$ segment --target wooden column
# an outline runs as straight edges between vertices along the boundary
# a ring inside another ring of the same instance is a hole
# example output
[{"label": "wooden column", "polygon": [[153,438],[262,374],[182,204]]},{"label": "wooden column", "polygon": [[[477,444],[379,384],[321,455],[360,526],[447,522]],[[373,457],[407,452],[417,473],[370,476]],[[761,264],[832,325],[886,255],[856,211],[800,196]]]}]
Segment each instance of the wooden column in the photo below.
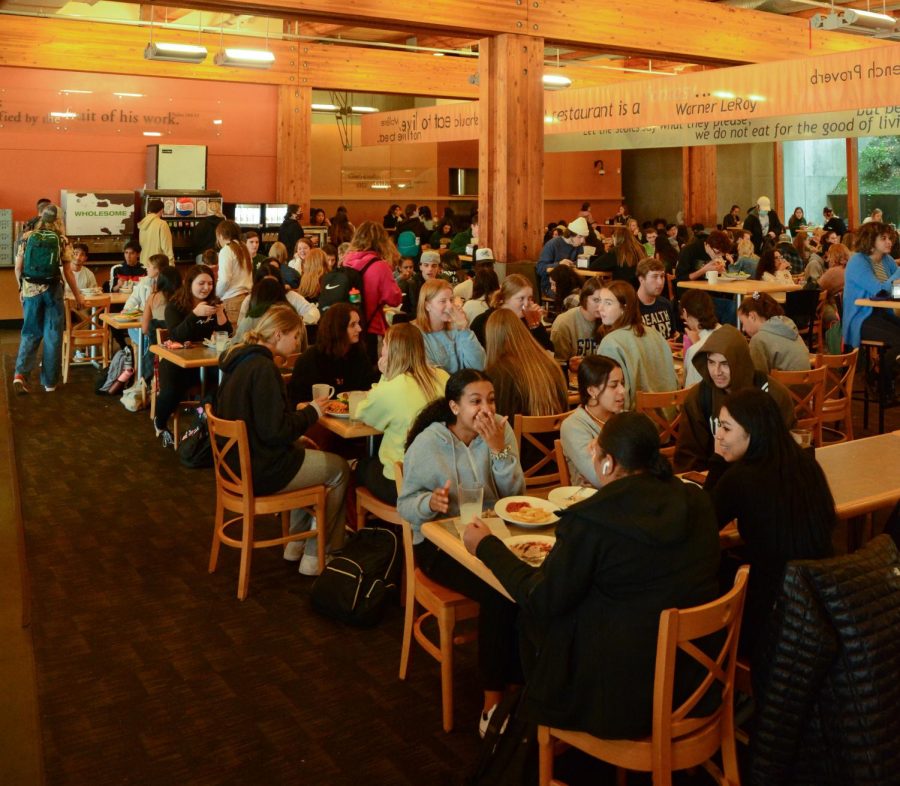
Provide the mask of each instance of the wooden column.
[{"label": "wooden column", "polygon": [[858,138],[846,138],[847,189],[848,205],[846,215],[846,221],[848,229],[852,230],[859,226],[861,221],[860,210],[860,200],[858,154]]},{"label": "wooden column", "polygon": [[525,36],[505,34],[479,41],[480,118],[479,123],[479,241],[482,246],[490,246],[499,260],[506,262],[537,259],[540,252],[543,228],[543,41]]},{"label": "wooden column", "polygon": [[309,217],[311,182],[311,105],[312,91],[311,87],[278,86],[276,157],[276,202],[299,203],[303,209],[305,220]]},{"label": "wooden column", "polygon": [[777,142],[773,143],[774,167],[773,165],[774,180],[774,193],[773,191],[774,208],[786,227],[790,215],[786,211],[784,192],[784,170],[783,143]]},{"label": "wooden column", "polygon": [[714,228],[717,223],[717,161],[716,146],[683,147],[683,176],[682,183],[683,197],[682,201],[685,218],[685,223],[689,226],[694,223],[702,222],[705,226]]}]

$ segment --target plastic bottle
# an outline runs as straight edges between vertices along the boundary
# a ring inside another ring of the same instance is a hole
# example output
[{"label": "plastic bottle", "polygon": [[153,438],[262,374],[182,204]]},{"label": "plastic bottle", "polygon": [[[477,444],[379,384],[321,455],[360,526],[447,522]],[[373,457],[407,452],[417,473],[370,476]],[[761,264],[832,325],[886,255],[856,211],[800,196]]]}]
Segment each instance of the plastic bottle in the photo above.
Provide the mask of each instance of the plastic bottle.
[{"label": "plastic bottle", "polygon": [[358,289],[354,287],[349,292],[349,302],[352,304],[359,304],[361,301],[361,297],[360,293]]}]

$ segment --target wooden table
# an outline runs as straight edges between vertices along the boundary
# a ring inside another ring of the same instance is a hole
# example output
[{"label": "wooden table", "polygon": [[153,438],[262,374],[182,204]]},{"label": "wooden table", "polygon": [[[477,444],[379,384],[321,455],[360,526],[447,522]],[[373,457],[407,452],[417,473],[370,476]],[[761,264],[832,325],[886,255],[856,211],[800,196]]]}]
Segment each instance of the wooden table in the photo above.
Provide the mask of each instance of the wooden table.
[{"label": "wooden table", "polygon": [[612,280],[612,272],[608,271],[592,270],[583,268],[579,268],[572,266],[572,270],[579,276],[585,279],[595,277],[600,277],[605,279]]},{"label": "wooden table", "polygon": [[[742,297],[757,292],[763,292],[771,294],[798,291],[802,289],[802,285],[748,279],[732,280],[725,280],[721,278],[714,285],[705,280],[688,280],[677,282],[679,288],[704,290],[711,293],[718,293],[736,296],[736,309],[740,308]],[[740,318],[737,316],[737,325],[740,329]]]},{"label": "wooden table", "polygon": [[900,498],[900,475],[897,470],[900,465],[900,431],[889,433],[816,449],[816,459],[823,469],[834,497],[838,517],[844,519],[856,517],[894,505]]},{"label": "wooden table", "polygon": [[865,298],[855,299],[854,303],[856,306],[863,307],[883,308],[887,309],[900,310],[900,300],[895,300],[891,299],[887,300],[877,300]]},{"label": "wooden table", "polygon": [[156,344],[150,347],[150,351],[161,358],[169,361],[182,368],[188,369],[199,368],[201,377],[201,395],[205,395],[206,381],[206,369],[210,367],[217,367],[219,354],[214,347],[208,347],[203,344],[196,344],[180,349],[170,349],[160,344]]},{"label": "wooden table", "polygon": [[321,426],[344,439],[366,438],[367,442],[368,456],[374,455],[374,437],[384,433],[360,421],[353,421],[348,418],[339,418],[324,413],[317,422]]},{"label": "wooden table", "polygon": [[108,297],[111,305],[121,305],[127,302],[128,298],[130,297],[130,293],[113,292],[109,293],[103,293],[87,295],[82,295],[84,301],[87,306],[91,305],[92,301],[96,302]]}]

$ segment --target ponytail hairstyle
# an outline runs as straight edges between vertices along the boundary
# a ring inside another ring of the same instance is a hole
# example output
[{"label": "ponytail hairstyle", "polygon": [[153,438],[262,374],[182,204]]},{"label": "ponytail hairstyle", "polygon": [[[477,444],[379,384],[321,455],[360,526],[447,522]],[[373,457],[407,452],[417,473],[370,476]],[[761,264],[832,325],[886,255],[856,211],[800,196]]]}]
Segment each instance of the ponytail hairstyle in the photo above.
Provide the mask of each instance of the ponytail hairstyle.
[{"label": "ponytail hairstyle", "polygon": [[587,390],[591,387],[599,387],[601,391],[605,390],[611,372],[615,369],[621,367],[618,362],[608,357],[594,354],[585,356],[579,366],[577,373],[577,379],[580,402],[582,406],[587,407],[592,395]]},{"label": "ponytail hairstyle", "polygon": [[161,268],[157,277],[156,284],[156,291],[163,294],[166,301],[171,300],[173,295],[181,287],[182,279],[180,272],[175,266],[168,265]]},{"label": "ponytail hairstyle", "polygon": [[436,399],[429,404],[419,413],[408,432],[405,450],[408,450],[418,435],[433,423],[442,423],[447,426],[455,425],[456,417],[449,405],[450,401],[460,402],[468,385],[472,383],[484,381],[493,382],[485,372],[475,369],[461,369],[450,376],[446,383],[444,396]]},{"label": "ponytail hairstyle", "polygon": [[659,480],[667,481],[673,477],[673,470],[667,458],[660,453],[659,435],[656,427],[647,415],[633,411],[616,414],[609,418],[597,439],[602,454],[612,456],[618,464],[631,473],[645,473]]},{"label": "ponytail hairstyle", "polygon": [[242,340],[231,347],[226,354],[225,361],[238,349],[250,345],[265,343],[272,341],[277,333],[288,333],[300,330],[303,326],[303,320],[293,307],[286,303],[280,303],[270,306],[254,327],[244,333]]},{"label": "ponytail hairstyle", "polygon": [[747,451],[739,462],[766,467],[777,477],[790,479],[789,483],[778,484],[765,492],[777,495],[777,504],[773,506],[777,520],[773,522],[774,555],[788,559],[817,559],[833,555],[832,533],[837,523],[833,497],[822,469],[812,456],[807,455],[794,441],[772,396],[756,388],[747,388],[729,395],[721,405],[749,436]]},{"label": "ponytail hairstyle", "polygon": [[785,312],[780,304],[775,301],[770,295],[766,293],[754,292],[751,296],[743,298],[738,313],[744,315],[755,313],[759,315],[764,321],[776,316],[783,316]]},{"label": "ponytail hairstyle", "polygon": [[228,247],[236,257],[241,270],[248,273],[252,273],[253,268],[252,261],[248,250],[242,240],[242,235],[240,227],[236,222],[227,219],[220,222],[216,227],[216,238],[223,247]]}]

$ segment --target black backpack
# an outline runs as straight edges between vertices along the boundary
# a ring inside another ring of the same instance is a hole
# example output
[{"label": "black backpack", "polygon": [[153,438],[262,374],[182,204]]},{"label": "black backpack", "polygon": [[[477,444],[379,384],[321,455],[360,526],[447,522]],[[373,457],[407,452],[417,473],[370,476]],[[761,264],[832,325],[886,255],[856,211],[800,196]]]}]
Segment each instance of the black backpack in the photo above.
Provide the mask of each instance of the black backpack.
[{"label": "black backpack", "polygon": [[524,718],[522,709],[526,687],[516,693],[506,695],[495,708],[487,728],[476,763],[464,780],[465,786],[538,786],[538,761],[537,724]]},{"label": "black backpack", "polygon": [[361,627],[372,627],[381,620],[389,592],[396,590],[401,564],[400,538],[393,530],[380,527],[366,527],[352,536],[341,553],[334,557],[314,583],[311,593],[312,607],[322,615],[336,619],[346,624]]},{"label": "black backpack", "polygon": [[335,268],[327,273],[322,279],[319,297],[317,303],[320,313],[324,314],[332,305],[343,302],[350,303],[350,296],[351,290],[356,289],[359,294],[359,306],[361,322],[365,328],[366,320],[366,311],[363,278],[364,274],[372,264],[378,261],[377,256],[367,262],[360,271],[346,266]]},{"label": "black backpack", "polygon": [[61,245],[59,234],[51,230],[34,230],[25,241],[23,275],[26,281],[37,284],[52,284],[60,279],[60,267]]},{"label": "black backpack", "polygon": [[95,394],[119,395],[131,381],[134,373],[134,366],[131,348],[127,346],[115,352],[107,369],[102,369],[98,375],[95,384]]},{"label": "black backpack", "polygon": [[213,464],[213,457],[207,419],[205,409],[201,406],[195,412],[191,427],[182,435],[177,448],[177,452],[180,463],[187,468],[211,468]]}]

